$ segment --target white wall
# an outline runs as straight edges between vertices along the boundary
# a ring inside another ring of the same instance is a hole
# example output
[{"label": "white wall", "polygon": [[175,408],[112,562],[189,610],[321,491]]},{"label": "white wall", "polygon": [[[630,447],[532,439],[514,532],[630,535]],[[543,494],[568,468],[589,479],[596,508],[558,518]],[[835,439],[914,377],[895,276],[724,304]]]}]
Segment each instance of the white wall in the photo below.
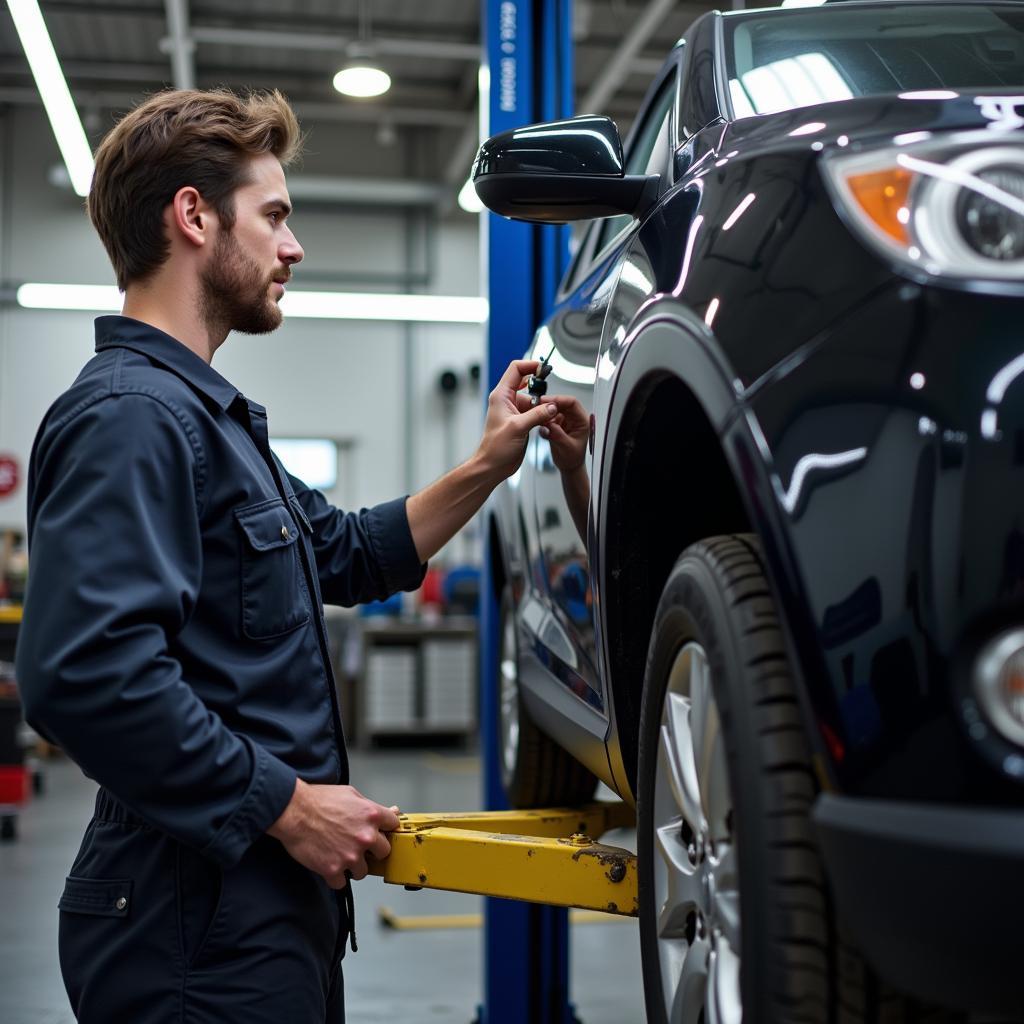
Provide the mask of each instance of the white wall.
[{"label": "white wall", "polygon": [[[268,406],[272,436],[328,436],[351,444],[344,473],[331,497],[342,505],[370,504],[405,492],[407,482],[416,489],[445,471],[445,437],[454,436],[454,454],[462,458],[473,449],[482,419],[483,393],[468,386],[467,367],[484,359],[483,329],[475,326],[291,320],[271,336],[232,336],[217,354],[213,365],[247,395]],[[28,108],[0,113],[0,280],[5,286],[28,280],[110,284],[113,279],[107,260],[77,197],[50,184],[46,173],[60,159],[41,110]],[[34,431],[49,405],[93,352],[92,314],[24,310],[0,305],[0,455],[13,454],[26,472]],[[401,276],[406,262],[406,232],[403,212],[381,208],[359,211],[331,207],[301,208],[292,217],[307,257],[294,273],[299,288],[305,271],[318,286],[350,290],[404,290],[400,284],[363,286],[353,278]],[[420,271],[427,252],[433,253],[425,292],[477,295],[479,279],[476,223],[467,218],[438,224],[431,245],[418,248]],[[319,134],[312,126],[305,171],[328,173],[332,148],[346,145],[336,127]],[[443,367],[459,372],[463,383],[453,407],[454,432],[446,436],[443,407],[435,385]],[[0,499],[0,528],[24,526],[25,482],[12,496]],[[408,423],[403,395],[411,388]]]}]

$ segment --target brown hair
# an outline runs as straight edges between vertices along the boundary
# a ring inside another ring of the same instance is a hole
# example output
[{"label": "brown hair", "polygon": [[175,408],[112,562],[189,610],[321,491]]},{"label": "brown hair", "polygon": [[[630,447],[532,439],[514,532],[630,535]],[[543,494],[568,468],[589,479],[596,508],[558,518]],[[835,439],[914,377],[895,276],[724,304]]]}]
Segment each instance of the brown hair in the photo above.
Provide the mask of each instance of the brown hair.
[{"label": "brown hair", "polygon": [[164,231],[163,212],[180,188],[194,186],[229,230],[234,224],[234,191],[246,183],[246,163],[252,157],[271,152],[286,167],[300,154],[302,139],[296,117],[281,92],[255,93],[242,97],[224,88],[212,91],[170,90],[154,95],[126,115],[103,139],[96,154],[93,181],[87,204],[89,215],[109,255],[121,290],[155,272],[169,255],[169,242]]}]

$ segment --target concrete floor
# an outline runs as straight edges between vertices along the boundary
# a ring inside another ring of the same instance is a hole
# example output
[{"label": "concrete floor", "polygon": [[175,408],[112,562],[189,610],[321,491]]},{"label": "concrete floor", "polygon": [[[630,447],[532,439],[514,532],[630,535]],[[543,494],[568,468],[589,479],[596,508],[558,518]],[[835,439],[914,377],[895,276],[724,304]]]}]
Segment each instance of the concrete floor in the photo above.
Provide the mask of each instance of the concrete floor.
[{"label": "concrete floor", "polygon": [[[65,760],[45,765],[47,791],[20,815],[18,841],[0,844],[0,1023],[5,1024],[73,1024],[58,968],[56,950],[57,900],[90,813],[95,787]],[[345,959],[349,1024],[392,1022],[470,1024],[481,999],[482,933],[477,929],[395,931],[379,925],[376,911],[384,905],[399,915],[468,914],[482,910],[482,899],[468,895],[427,891],[412,893],[370,877],[356,886],[359,952]],[[571,926],[571,997],[581,1024],[639,1024],[643,1019],[638,936],[634,922],[611,919],[606,923],[580,923]],[[352,753],[352,781],[369,797],[412,811],[473,810],[481,806],[478,758],[457,753],[418,750]],[[629,833],[606,838],[617,845],[632,845]]]}]

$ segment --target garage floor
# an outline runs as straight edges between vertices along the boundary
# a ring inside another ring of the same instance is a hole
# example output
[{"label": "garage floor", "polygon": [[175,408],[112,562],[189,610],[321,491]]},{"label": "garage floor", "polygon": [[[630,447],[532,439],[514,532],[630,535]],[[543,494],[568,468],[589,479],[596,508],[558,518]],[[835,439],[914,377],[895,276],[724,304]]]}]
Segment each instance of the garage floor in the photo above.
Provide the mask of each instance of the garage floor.
[{"label": "garage floor", "polygon": [[[28,807],[19,820],[19,841],[0,845],[0,1020],[5,1024],[73,1024],[57,966],[55,908],[62,884],[90,815],[95,787],[65,760],[46,764],[46,794]],[[426,891],[411,893],[371,877],[356,886],[359,952],[345,959],[349,1024],[404,1021],[470,1024],[481,997],[482,937],[480,929],[393,931],[377,924],[377,909],[384,905],[400,915],[469,914],[482,910],[480,898],[467,895]],[[639,1024],[643,1019],[636,923],[612,918],[608,922],[573,924],[571,944],[571,995],[581,1024]],[[352,753],[352,780],[366,795],[409,811],[470,810],[479,808],[479,762],[475,756],[419,751]],[[633,837],[619,832],[605,841],[629,847]]]}]

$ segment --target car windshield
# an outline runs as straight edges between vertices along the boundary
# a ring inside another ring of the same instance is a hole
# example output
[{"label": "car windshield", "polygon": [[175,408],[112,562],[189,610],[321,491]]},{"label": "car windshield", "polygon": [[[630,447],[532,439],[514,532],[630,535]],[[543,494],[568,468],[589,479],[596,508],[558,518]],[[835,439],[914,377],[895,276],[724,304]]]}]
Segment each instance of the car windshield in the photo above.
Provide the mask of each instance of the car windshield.
[{"label": "car windshield", "polygon": [[968,4],[914,4],[834,6],[743,14],[725,17],[725,48],[729,89],[735,118],[776,112],[819,103],[880,94],[943,89],[1022,89],[1024,85],[1024,5],[1017,3]]}]

